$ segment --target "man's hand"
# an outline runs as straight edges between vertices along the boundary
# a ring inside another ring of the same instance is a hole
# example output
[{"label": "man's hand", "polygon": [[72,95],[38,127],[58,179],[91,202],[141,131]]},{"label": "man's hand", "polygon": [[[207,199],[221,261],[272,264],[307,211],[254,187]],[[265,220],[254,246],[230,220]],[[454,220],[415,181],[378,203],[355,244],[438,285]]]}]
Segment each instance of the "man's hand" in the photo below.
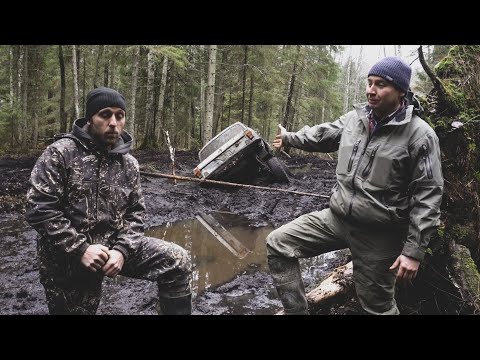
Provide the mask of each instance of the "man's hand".
[{"label": "man's hand", "polygon": [[280,124],[278,124],[278,125],[280,132],[280,133],[276,135],[275,139],[272,144],[272,146],[276,149],[280,150],[283,145],[283,135],[287,132],[285,128]]},{"label": "man's hand", "polygon": [[395,261],[389,269],[392,270],[398,268],[396,277],[397,281],[405,283],[410,283],[416,277],[420,263],[418,260],[408,257],[404,255],[400,255]]},{"label": "man's hand", "polygon": [[113,278],[118,275],[118,273],[122,270],[124,263],[124,257],[122,253],[114,249],[113,250],[109,250],[109,254],[110,256],[108,260],[104,266],[103,265],[102,270],[107,277]]},{"label": "man's hand", "polygon": [[102,268],[109,259],[109,250],[106,246],[98,244],[94,244],[89,246],[84,253],[81,258],[81,264],[85,266],[88,270],[92,272],[96,272]]}]

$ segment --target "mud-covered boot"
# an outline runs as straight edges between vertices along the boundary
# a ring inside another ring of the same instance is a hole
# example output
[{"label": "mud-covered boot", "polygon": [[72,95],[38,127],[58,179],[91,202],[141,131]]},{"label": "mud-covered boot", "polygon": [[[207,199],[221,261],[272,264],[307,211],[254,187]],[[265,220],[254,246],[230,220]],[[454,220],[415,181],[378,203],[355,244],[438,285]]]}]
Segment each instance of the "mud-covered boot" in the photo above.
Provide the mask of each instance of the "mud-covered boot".
[{"label": "mud-covered boot", "polygon": [[175,283],[165,284],[158,284],[159,296],[157,312],[162,315],[191,315],[192,309],[191,298],[192,300],[191,290],[188,278]]},{"label": "mud-covered boot", "polygon": [[308,305],[303,282],[301,277],[300,266],[297,258],[291,258],[272,256],[268,256],[268,264],[270,269],[270,273],[272,277],[279,297],[284,308],[284,313],[287,315],[308,315]]},{"label": "mud-covered boot", "polygon": [[192,297],[191,293],[178,297],[159,297],[157,312],[162,315],[191,315],[192,309],[191,299]]}]

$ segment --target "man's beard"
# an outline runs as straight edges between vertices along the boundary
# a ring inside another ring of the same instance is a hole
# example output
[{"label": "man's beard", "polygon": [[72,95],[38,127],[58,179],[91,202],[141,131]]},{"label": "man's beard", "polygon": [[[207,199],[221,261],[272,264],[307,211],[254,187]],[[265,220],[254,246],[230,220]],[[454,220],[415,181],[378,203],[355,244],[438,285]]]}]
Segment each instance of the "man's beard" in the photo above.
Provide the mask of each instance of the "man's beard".
[{"label": "man's beard", "polygon": [[90,125],[89,129],[89,133],[93,140],[98,144],[105,147],[109,148],[113,147],[116,143],[120,135],[118,134],[106,134],[97,132],[94,126]]}]

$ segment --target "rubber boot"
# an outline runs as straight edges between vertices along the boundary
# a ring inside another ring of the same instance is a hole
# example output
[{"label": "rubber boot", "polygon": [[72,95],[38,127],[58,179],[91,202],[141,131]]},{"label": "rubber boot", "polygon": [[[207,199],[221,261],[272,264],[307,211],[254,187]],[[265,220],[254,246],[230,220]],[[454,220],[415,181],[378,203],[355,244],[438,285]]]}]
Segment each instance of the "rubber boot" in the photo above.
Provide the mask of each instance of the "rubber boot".
[{"label": "rubber boot", "polygon": [[270,273],[272,277],[279,297],[284,308],[284,313],[287,315],[308,315],[308,304],[305,292],[303,281],[301,277],[300,266],[297,258],[291,258],[272,256],[268,256],[268,264],[270,269]]},{"label": "rubber boot", "polygon": [[167,285],[163,284],[158,284],[159,294],[159,298],[157,312],[162,315],[191,315],[192,309],[191,298],[192,298],[190,285],[188,279],[187,282],[176,283],[175,285],[171,284]]},{"label": "rubber boot", "polygon": [[159,297],[158,307],[157,310],[159,314],[164,315],[191,315],[192,309],[191,299],[192,297],[191,293],[183,296],[177,297]]}]

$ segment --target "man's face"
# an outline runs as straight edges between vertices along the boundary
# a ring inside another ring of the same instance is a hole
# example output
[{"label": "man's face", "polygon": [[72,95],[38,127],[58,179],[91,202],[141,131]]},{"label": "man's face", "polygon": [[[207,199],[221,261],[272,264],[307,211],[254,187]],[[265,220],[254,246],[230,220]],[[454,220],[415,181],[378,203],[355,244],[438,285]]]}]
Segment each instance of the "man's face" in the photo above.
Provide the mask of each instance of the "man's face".
[{"label": "man's face", "polygon": [[366,94],[369,106],[373,109],[377,115],[385,116],[390,114],[397,109],[405,93],[399,90],[390,83],[381,77],[375,76],[369,76],[367,80]]},{"label": "man's face", "polygon": [[101,110],[94,115],[92,117],[88,122],[89,126],[88,131],[91,137],[97,142],[111,148],[116,142],[123,131],[125,124],[125,112],[123,109],[116,107],[108,107]]}]

